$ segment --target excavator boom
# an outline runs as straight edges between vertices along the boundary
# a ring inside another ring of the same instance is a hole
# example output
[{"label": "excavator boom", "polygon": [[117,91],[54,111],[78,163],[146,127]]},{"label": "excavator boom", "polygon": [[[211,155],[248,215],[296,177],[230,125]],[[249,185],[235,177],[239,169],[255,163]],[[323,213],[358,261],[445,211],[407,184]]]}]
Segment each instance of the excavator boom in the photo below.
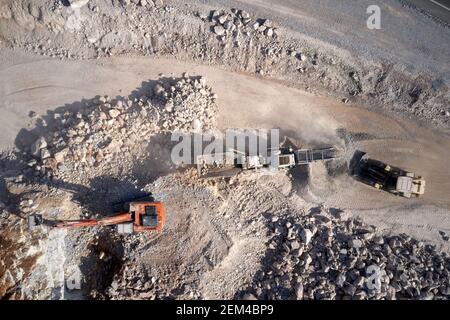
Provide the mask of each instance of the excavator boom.
[{"label": "excavator boom", "polygon": [[122,213],[117,215],[96,220],[95,219],[81,220],[75,220],[59,221],[51,222],[52,226],[61,228],[70,227],[84,227],[100,225],[112,225],[127,222],[133,222],[131,214],[127,213]]}]

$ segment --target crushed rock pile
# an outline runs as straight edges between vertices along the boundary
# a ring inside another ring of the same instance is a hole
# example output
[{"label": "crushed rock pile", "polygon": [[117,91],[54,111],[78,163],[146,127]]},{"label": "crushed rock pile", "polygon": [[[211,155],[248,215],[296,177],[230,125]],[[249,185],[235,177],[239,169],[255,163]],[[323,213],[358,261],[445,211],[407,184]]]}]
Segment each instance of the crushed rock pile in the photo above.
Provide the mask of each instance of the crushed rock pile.
[{"label": "crushed rock pile", "polygon": [[[151,268],[146,268],[140,264],[129,263],[122,268],[121,272],[116,274],[111,284],[107,289],[105,296],[109,299],[117,300],[124,299],[141,299],[148,300],[174,298],[172,293],[171,295],[172,288],[166,286],[156,277],[151,275],[152,271]],[[169,277],[171,272],[166,272]]]},{"label": "crushed rock pile", "polygon": [[247,290],[241,292],[236,296],[251,299],[423,299],[448,299],[450,295],[450,284],[449,280],[450,260],[446,253],[438,253],[435,246],[427,244],[404,234],[392,236],[383,236],[376,233],[375,227],[365,225],[357,219],[342,220],[340,210],[321,210],[321,212],[310,213],[295,220],[291,218],[281,219],[274,217],[269,224],[273,237],[268,246],[268,251],[263,262],[263,268],[255,275],[253,283]]},{"label": "crushed rock pile", "polygon": [[217,108],[216,103],[217,95],[213,93],[211,88],[206,85],[206,79],[203,77],[190,77],[185,73],[181,79],[169,81],[165,85],[161,82],[156,85],[154,89],[155,96],[162,100],[164,107],[164,111],[162,125],[163,129],[172,131],[176,130],[197,131],[203,129],[212,129],[215,125],[215,119],[217,112]]},{"label": "crushed rock pile", "polygon": [[151,91],[140,97],[128,97],[113,99],[107,96],[103,96],[87,101],[84,107],[76,111],[69,111],[55,112],[48,116],[40,119],[40,128],[44,133],[36,139],[31,146],[26,147],[26,151],[30,159],[27,164],[38,172],[56,175],[63,178],[78,171],[84,171],[94,167],[97,175],[113,166],[126,167],[133,158],[144,154],[150,138],[156,134],[163,134],[178,130],[190,132],[214,127],[217,108],[215,102],[217,97],[206,83],[205,77],[189,77],[186,73],[182,78],[165,78],[157,82]]},{"label": "crushed rock pile", "polygon": [[252,18],[250,14],[244,10],[232,8],[231,11],[223,10],[217,10],[211,11],[209,17],[201,15],[199,17],[206,21],[208,20],[213,23],[211,29],[222,41],[227,37],[233,36],[234,40],[236,40],[236,45],[239,46],[239,39],[244,36],[248,37],[256,35],[262,35],[268,37],[276,37],[277,30],[273,22],[270,19]]},{"label": "crushed rock pile", "polygon": [[138,5],[144,7],[148,6],[149,7],[161,6],[165,3],[164,2],[163,0],[120,0],[120,3],[125,6],[131,4]]}]

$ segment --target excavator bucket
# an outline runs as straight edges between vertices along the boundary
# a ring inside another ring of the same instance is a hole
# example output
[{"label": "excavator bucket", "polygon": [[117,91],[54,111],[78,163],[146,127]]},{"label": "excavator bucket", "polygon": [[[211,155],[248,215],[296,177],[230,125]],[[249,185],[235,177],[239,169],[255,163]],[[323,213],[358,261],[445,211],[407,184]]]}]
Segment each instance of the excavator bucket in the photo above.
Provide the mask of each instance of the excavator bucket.
[{"label": "excavator bucket", "polygon": [[32,214],[28,216],[28,229],[31,231],[37,227],[38,226],[43,224],[43,220],[42,215],[38,214]]}]

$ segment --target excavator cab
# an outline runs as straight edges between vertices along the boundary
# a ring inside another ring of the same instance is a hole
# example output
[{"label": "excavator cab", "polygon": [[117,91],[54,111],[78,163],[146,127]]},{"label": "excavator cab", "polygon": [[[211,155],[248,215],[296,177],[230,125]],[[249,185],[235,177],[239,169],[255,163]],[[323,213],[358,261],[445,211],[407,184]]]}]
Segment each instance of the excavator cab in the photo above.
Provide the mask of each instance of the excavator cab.
[{"label": "excavator cab", "polygon": [[158,225],[158,218],[157,211],[155,206],[146,206],[145,209],[145,215],[141,216],[142,218],[142,223],[144,227],[152,227],[156,228]]},{"label": "excavator cab", "polygon": [[165,211],[164,207],[161,202],[132,202],[130,205],[130,212],[134,217],[134,231],[147,231],[154,230],[158,231],[161,230],[165,222]]},{"label": "excavator cab", "polygon": [[161,231],[164,226],[165,222],[165,209],[164,205],[160,202],[140,201],[135,201],[127,204],[128,210],[130,217],[130,221],[118,224],[117,225],[117,230],[119,234],[129,234],[134,232],[138,232]]}]

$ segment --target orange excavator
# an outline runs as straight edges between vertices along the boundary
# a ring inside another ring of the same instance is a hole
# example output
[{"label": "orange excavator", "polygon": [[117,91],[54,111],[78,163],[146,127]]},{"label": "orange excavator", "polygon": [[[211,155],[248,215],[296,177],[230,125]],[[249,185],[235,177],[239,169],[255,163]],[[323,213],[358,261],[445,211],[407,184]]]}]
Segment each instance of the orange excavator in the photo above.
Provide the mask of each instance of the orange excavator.
[{"label": "orange excavator", "polygon": [[32,214],[28,216],[28,226],[29,230],[33,230],[37,226],[42,225],[57,228],[74,228],[95,226],[116,225],[118,233],[125,234],[136,232],[161,231],[165,223],[165,207],[162,202],[138,201],[127,203],[128,211],[98,219],[72,220],[49,220],[45,219],[39,214]]}]

